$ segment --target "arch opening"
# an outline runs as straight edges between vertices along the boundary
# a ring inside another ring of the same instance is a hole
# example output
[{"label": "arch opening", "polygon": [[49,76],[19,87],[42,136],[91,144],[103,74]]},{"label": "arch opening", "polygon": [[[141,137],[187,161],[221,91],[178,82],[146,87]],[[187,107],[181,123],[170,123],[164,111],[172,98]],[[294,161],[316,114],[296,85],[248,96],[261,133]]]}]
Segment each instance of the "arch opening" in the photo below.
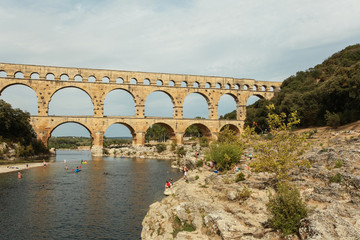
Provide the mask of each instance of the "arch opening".
[{"label": "arch opening", "polygon": [[194,88],[199,88],[199,83],[198,82],[194,82],[193,87]]},{"label": "arch opening", "polygon": [[221,84],[219,83],[217,83],[215,88],[220,89],[221,88]]},{"label": "arch opening", "polygon": [[146,78],[145,80],[144,78],[143,85],[150,85],[150,80]]},{"label": "arch opening", "polygon": [[[134,129],[129,125],[124,123],[118,122],[120,123],[115,123],[109,126],[106,130],[104,136],[103,142],[103,146],[107,148],[118,148],[124,146],[131,145],[134,140],[135,138],[136,140],[136,135]],[[116,149],[114,152],[116,156]]]},{"label": "arch opening", "polygon": [[60,76],[60,80],[63,81],[69,81],[69,76],[67,74],[63,74]]},{"label": "arch opening", "polygon": [[60,149],[58,148],[69,149],[90,149],[92,145],[93,139],[92,139],[90,130],[85,126],[80,123],[76,122],[65,122],[58,125],[51,131],[49,139],[47,140],[49,148],[53,148]]},{"label": "arch opening", "polygon": [[173,129],[168,125],[164,123],[158,123],[151,125],[147,130],[145,136],[145,142],[149,143],[164,142],[168,141],[169,140],[174,140],[175,138],[175,133]]},{"label": "arch opening", "polygon": [[88,78],[88,82],[96,82],[96,78],[93,76],[89,76]]},{"label": "arch opening", "polygon": [[194,123],[196,124],[192,124],[186,128],[185,132],[183,136],[184,143],[188,143],[200,138],[205,137],[209,140],[211,139],[211,132],[208,127],[205,126],[205,125],[198,123]]},{"label": "arch opening", "polygon": [[249,97],[247,101],[246,106],[252,105],[253,104],[264,97],[260,96],[262,95],[253,95]]},{"label": "arch opening", "polygon": [[211,85],[208,81],[205,85],[205,88],[211,88]]},{"label": "arch opening", "polygon": [[38,98],[35,91],[30,87],[26,85],[20,84],[15,84],[13,85],[9,85],[0,91],[0,99],[1,99],[8,103],[13,107],[11,108],[18,108],[29,113],[34,116],[38,115]]},{"label": "arch opening", "polygon": [[66,87],[58,90],[52,95],[49,103],[49,107],[48,111],[49,115],[60,116],[90,116],[94,114],[94,107],[91,98],[88,93],[81,89],[74,87]]},{"label": "arch opening", "polygon": [[185,81],[181,82],[181,87],[187,87],[187,83],[188,82]]},{"label": "arch opening", "polygon": [[50,73],[49,72],[46,76],[46,80],[55,80],[55,78],[54,74]]},{"label": "arch opening", "polygon": [[130,80],[130,84],[135,85],[137,84],[137,80],[135,78],[131,78]]},{"label": "arch opening", "polygon": [[169,82],[169,86],[174,87],[175,86],[175,82],[172,80],[170,81]]},{"label": "arch opening", "polygon": [[240,129],[236,126],[232,124],[227,124],[223,126],[220,130],[220,132],[225,131],[223,130],[228,129],[232,131],[233,131],[236,136],[240,136]]},{"label": "arch opening", "polygon": [[109,77],[105,76],[102,78],[102,83],[110,83],[110,81]]},{"label": "arch opening", "polygon": [[186,118],[201,118],[208,119],[209,117],[209,100],[203,95],[199,93],[191,93],[184,99],[183,108],[183,117]]},{"label": "arch opening", "polygon": [[81,75],[77,75],[74,77],[74,81],[81,82],[83,81],[83,79]]},{"label": "arch opening", "polygon": [[36,73],[32,73],[30,76],[31,79],[38,80],[40,79],[40,75],[39,74],[35,72]]},{"label": "arch opening", "polygon": [[19,71],[15,73],[14,76],[16,78],[20,78],[20,79],[24,78],[24,74],[20,71]]},{"label": "arch opening", "polygon": [[124,82],[123,78],[119,77],[116,79],[116,83],[119,84],[123,84]]},{"label": "arch opening", "polygon": [[165,92],[161,91],[154,91],[147,96],[145,103],[145,116],[160,117],[173,117],[173,101],[174,103],[172,96]]},{"label": "arch opening", "polygon": [[5,78],[7,77],[7,75],[6,71],[2,70],[0,72],[0,77]]},{"label": "arch opening", "polygon": [[249,85],[245,84],[243,87],[243,90],[248,90],[249,89]]},{"label": "arch opening", "polygon": [[159,81],[158,79],[156,85],[158,86],[162,86],[163,85],[163,81],[159,79]]},{"label": "arch opening", "polygon": [[225,94],[223,95],[222,95],[218,103],[218,115],[219,119],[223,119],[236,120],[237,118],[236,108],[237,108],[236,98],[233,96],[229,94]]},{"label": "arch opening", "polygon": [[128,91],[121,89],[117,89],[110,91],[106,96],[104,102],[104,116],[135,116],[135,103],[134,98]]},{"label": "arch opening", "polygon": [[229,83],[225,85],[225,89],[231,89],[231,85]]},{"label": "arch opening", "polygon": [[239,84],[235,84],[234,87],[235,90],[239,90],[240,89],[240,85]]}]

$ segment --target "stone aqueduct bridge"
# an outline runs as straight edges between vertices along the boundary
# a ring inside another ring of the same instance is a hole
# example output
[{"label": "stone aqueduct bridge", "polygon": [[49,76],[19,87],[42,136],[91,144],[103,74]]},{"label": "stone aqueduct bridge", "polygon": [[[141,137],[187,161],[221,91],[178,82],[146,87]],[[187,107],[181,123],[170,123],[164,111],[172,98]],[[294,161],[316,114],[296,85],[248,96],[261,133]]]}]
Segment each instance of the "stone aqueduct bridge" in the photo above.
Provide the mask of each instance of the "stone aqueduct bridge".
[{"label": "stone aqueduct bridge", "polygon": [[[31,123],[39,139],[47,144],[53,130],[58,126],[64,123],[71,122],[79,123],[89,131],[93,140],[92,152],[97,153],[102,152],[103,140],[104,133],[109,126],[115,123],[123,124],[129,129],[133,137],[133,145],[143,145],[145,141],[145,133],[152,124],[161,124],[167,129],[171,139],[175,139],[178,144],[183,144],[183,136],[186,128],[193,124],[199,127],[203,134],[212,139],[216,139],[220,129],[226,125],[240,133],[243,128],[246,111],[246,102],[250,96],[255,95],[261,98],[271,99],[279,90],[280,82],[257,81],[252,79],[240,79],[225,77],[217,77],[175,74],[153,73],[126,71],[58,67],[0,63],[0,93],[9,86],[17,84],[26,85],[36,92],[38,103],[38,116],[31,116]],[[88,94],[94,106],[94,116],[48,116],[49,103],[53,95],[58,91],[68,87],[74,87],[82,90]],[[106,95],[116,89],[124,90],[132,95],[135,103],[135,116],[104,116],[103,106]],[[144,116],[146,96],[155,91],[165,92],[171,99],[173,106],[173,118],[150,117]],[[186,96],[192,93],[199,93],[207,100],[209,113],[208,119],[183,119],[183,104]],[[218,102],[223,94],[228,94],[234,98],[237,108],[237,120],[218,120]]]}]

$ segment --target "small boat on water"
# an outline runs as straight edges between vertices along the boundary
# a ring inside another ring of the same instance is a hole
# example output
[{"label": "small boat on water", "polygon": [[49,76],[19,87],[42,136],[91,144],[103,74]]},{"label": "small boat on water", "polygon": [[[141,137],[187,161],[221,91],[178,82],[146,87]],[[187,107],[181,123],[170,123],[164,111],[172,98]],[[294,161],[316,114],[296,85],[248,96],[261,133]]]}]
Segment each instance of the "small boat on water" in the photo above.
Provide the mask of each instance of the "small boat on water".
[{"label": "small boat on water", "polygon": [[75,169],[74,172],[77,173],[81,171],[81,169]]}]

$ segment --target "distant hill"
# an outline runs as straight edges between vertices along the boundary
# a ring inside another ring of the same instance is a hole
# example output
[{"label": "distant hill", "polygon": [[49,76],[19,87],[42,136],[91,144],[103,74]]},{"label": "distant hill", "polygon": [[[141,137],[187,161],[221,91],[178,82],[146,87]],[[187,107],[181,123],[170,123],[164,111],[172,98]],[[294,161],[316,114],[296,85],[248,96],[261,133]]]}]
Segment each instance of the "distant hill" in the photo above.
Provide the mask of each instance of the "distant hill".
[{"label": "distant hill", "polygon": [[260,100],[253,104],[247,107],[247,112],[246,125],[251,125],[256,122],[260,129],[266,129],[267,125],[265,119],[267,115],[266,105],[274,102],[277,112],[282,112],[289,113],[297,110],[301,120],[301,126],[305,127],[310,126],[318,126],[329,125],[336,126],[356,121],[360,119],[360,44],[356,44],[348,47],[341,51],[334,54],[322,63],[305,71],[301,71],[283,81],[280,93],[271,100]]}]

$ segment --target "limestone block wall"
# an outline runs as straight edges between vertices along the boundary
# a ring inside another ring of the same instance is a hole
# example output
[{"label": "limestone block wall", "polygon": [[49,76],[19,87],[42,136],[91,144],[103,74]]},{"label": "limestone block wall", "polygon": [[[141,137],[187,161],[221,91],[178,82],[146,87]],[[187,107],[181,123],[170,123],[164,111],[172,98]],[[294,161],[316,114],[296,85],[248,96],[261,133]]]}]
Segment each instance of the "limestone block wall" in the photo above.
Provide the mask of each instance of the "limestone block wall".
[{"label": "limestone block wall", "polygon": [[[133,144],[143,145],[146,129],[154,123],[164,124],[167,128],[171,137],[181,144],[182,140],[181,136],[187,127],[193,124],[199,124],[204,130],[205,135],[213,139],[225,124],[229,124],[240,132],[243,127],[243,123],[246,117],[246,102],[250,96],[255,95],[261,98],[270,99],[279,91],[281,82],[257,81],[253,79],[207,76],[141,72],[114,70],[77,68],[46,66],[0,63],[0,94],[6,87],[16,84],[26,85],[35,91],[38,101],[38,116],[32,116],[31,122],[40,139],[46,143],[52,132],[58,125],[67,122],[76,122],[86,127],[89,131],[94,140],[94,146],[102,147],[102,138],[107,127],[114,123],[121,123],[128,127],[133,136]],[[49,103],[52,97],[57,91],[70,87],[79,88],[88,94],[94,106],[94,116],[73,117],[49,116]],[[123,117],[104,117],[104,101],[107,94],[116,89],[122,89],[131,94],[135,103],[135,116]],[[170,98],[173,104],[173,118],[153,118],[145,117],[145,98],[154,91],[160,91],[166,93]],[[209,115],[208,119],[183,119],[183,106],[185,98],[192,93],[201,94],[206,100],[208,104]],[[218,102],[225,93],[234,98],[237,108],[237,120],[227,121],[218,119]]]}]

